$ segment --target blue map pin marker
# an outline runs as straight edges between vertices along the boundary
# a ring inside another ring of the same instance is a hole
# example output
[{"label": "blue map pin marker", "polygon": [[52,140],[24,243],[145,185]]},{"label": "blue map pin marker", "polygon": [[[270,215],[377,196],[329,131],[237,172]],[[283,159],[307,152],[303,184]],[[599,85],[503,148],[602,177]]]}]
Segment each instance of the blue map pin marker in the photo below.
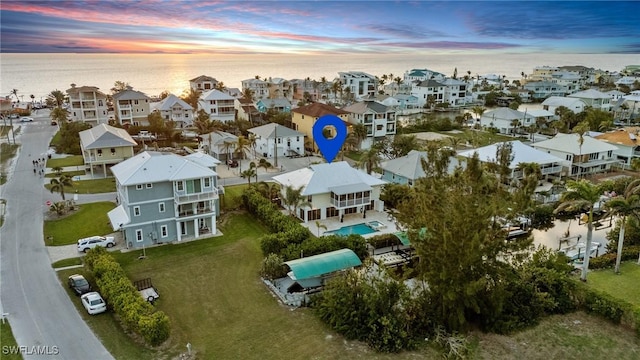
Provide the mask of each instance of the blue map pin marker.
[{"label": "blue map pin marker", "polygon": [[[334,115],[324,115],[317,120],[313,126],[312,131],[314,140],[327,162],[331,163],[337,155],[341,148],[347,136],[347,128],[343,120]],[[336,131],[335,137],[331,139],[324,138],[323,129],[328,126],[333,126]]]}]

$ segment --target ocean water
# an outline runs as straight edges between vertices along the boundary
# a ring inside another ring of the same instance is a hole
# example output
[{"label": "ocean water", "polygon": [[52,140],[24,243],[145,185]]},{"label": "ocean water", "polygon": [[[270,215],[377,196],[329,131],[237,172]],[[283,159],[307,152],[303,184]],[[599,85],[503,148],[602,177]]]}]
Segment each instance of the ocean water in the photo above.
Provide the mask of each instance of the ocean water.
[{"label": "ocean water", "polygon": [[152,96],[167,90],[179,96],[189,85],[188,80],[201,75],[211,76],[222,82],[228,87],[241,87],[241,81],[258,75],[262,77],[280,77],[288,79],[309,77],[318,80],[324,75],[329,82],[337,77],[339,71],[364,71],[374,75],[393,74],[401,77],[405,71],[414,68],[427,68],[451,76],[457,67],[459,77],[471,70],[472,76],[492,74],[506,75],[507,79],[520,79],[520,72],[531,73],[535,66],[581,65],[609,71],[620,71],[627,65],[640,63],[638,54],[473,54],[461,53],[445,55],[403,54],[333,55],[257,55],[165,54],[75,54],[71,53],[41,54],[5,54],[0,54],[0,96],[7,96],[15,88],[24,101],[30,101],[30,95],[34,95],[37,102],[55,89],[65,91],[73,83],[79,86],[98,86],[105,94],[109,92],[115,81],[125,81],[136,89]]}]

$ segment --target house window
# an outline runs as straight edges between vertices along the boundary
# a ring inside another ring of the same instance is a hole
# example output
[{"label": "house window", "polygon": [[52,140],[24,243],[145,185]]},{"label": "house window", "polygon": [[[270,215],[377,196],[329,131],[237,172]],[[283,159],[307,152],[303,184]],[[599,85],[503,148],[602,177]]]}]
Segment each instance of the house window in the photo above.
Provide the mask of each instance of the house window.
[{"label": "house window", "polygon": [[143,240],[143,234],[142,230],[138,229],[137,231],[136,229],[136,238],[137,242],[142,242]]},{"label": "house window", "polygon": [[102,149],[98,149],[97,152],[98,156],[102,156]]},{"label": "house window", "polygon": [[210,178],[204,178],[204,186],[205,188],[209,188],[211,185],[211,183]]},{"label": "house window", "polygon": [[153,185],[151,183],[147,183],[146,186],[147,190],[148,189],[152,188]]},{"label": "house window", "polygon": [[568,154],[567,156],[566,154],[566,160],[567,160],[571,161],[572,159],[572,155]]},{"label": "house window", "polygon": [[139,101],[138,100],[134,100],[134,104],[137,105],[138,105]]},{"label": "house window", "polygon": [[312,201],[312,195],[308,195],[307,198],[307,200],[310,204]]},{"label": "house window", "polygon": [[136,206],[133,208],[134,216],[140,216],[141,212],[140,211],[140,207],[138,206]]},{"label": "house window", "polygon": [[143,185],[141,184],[137,184],[136,187],[137,190],[141,190],[143,189]]},{"label": "house window", "polygon": [[184,185],[182,181],[178,181],[177,184],[177,190],[179,191],[183,191],[184,189]]},{"label": "house window", "polygon": [[161,202],[157,205],[159,205],[159,212],[161,213],[165,212],[165,203],[163,202]]},{"label": "house window", "polygon": [[116,151],[115,148],[111,148],[110,151],[112,155],[114,155]]},{"label": "house window", "polygon": [[162,238],[166,238],[168,235],[168,229],[167,225],[162,225],[161,228],[161,236]]},{"label": "house window", "polygon": [[182,235],[186,235],[187,233],[187,229],[185,221],[180,223],[181,227],[181,233]]},{"label": "house window", "polygon": [[277,143],[280,144],[281,142],[281,138],[277,138]]}]

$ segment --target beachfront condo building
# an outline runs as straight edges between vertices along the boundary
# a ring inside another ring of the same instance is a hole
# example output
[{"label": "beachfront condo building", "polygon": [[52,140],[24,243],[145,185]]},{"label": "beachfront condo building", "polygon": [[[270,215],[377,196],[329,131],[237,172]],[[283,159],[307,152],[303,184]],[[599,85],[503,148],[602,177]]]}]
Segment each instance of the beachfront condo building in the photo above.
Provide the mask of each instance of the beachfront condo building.
[{"label": "beachfront condo building", "polygon": [[360,100],[370,96],[376,96],[378,85],[378,81],[376,77],[367,73],[359,71],[349,71],[347,72],[339,72],[339,77],[343,87],[344,91],[348,90],[355,100]]},{"label": "beachfront condo building", "polygon": [[125,90],[119,92],[113,95],[114,103],[115,115],[117,122],[121,125],[126,125],[145,126],[149,125],[148,118],[150,111],[150,97],[141,92],[133,90],[131,86],[127,86]]},{"label": "beachfront condo building", "polygon": [[109,119],[108,111],[107,96],[103,93],[99,91],[99,88],[92,86],[82,86],[78,87],[74,84],[71,84],[71,88],[67,89],[66,92],[69,99],[69,108],[70,120],[75,121],[79,121],[88,123],[94,126],[98,124],[107,123]]}]

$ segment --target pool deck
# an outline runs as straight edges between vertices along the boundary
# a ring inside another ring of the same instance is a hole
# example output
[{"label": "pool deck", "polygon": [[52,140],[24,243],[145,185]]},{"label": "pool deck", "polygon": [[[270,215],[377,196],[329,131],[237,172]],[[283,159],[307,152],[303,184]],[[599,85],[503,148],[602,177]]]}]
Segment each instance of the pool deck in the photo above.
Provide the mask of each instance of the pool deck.
[{"label": "pool deck", "polygon": [[302,225],[308,228],[313,234],[322,236],[325,232],[337,230],[342,227],[375,221],[379,222],[385,226],[377,231],[369,234],[361,235],[366,238],[381,234],[392,233],[398,231],[394,222],[394,221],[388,219],[388,214],[385,212],[367,211],[365,219],[362,213],[344,215],[344,221],[340,222],[340,217],[332,217],[327,219],[319,220],[320,224],[326,226],[326,229],[322,228],[318,229],[315,221],[310,221],[307,223],[302,223]]}]

